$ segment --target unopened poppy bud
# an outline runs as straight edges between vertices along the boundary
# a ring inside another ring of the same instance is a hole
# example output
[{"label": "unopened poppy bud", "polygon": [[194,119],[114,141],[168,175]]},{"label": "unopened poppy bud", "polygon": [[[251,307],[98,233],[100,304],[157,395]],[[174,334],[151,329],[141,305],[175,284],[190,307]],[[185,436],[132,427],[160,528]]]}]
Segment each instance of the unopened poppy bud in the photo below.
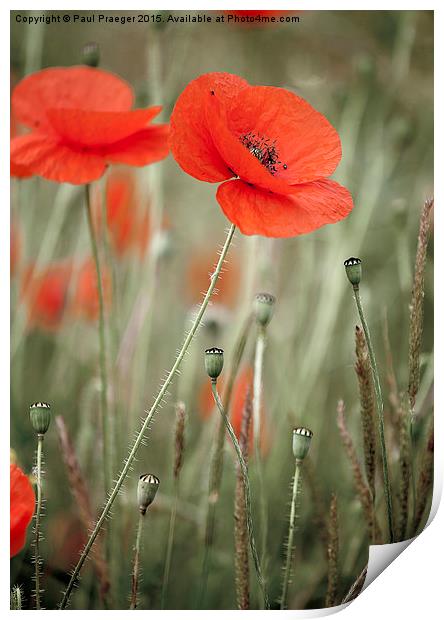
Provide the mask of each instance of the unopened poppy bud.
[{"label": "unopened poppy bud", "polygon": [[254,311],[256,320],[262,327],[266,327],[270,321],[272,317],[274,309],[275,300],[274,296],[268,293],[258,293],[255,298],[254,305]]},{"label": "unopened poppy bud", "polygon": [[146,511],[149,506],[153,501],[157,492],[160,482],[156,476],[152,474],[142,474],[139,479],[137,493],[137,499],[140,511],[143,516],[146,512]]},{"label": "unopened poppy bud", "polygon": [[44,402],[36,402],[30,406],[30,417],[31,423],[35,431],[40,435],[45,434],[48,430],[51,419],[50,409],[50,405]]},{"label": "unopened poppy bud", "polygon": [[306,456],[309,450],[310,445],[313,434],[308,428],[302,427],[298,427],[293,429],[293,452],[295,459],[299,460],[303,460]]},{"label": "unopened poppy bud", "polygon": [[358,286],[361,280],[362,270],[361,259],[352,257],[344,261],[345,272],[350,282],[353,286]]},{"label": "unopened poppy bud", "polygon": [[98,44],[94,42],[88,42],[82,49],[81,55],[82,59],[82,63],[88,66],[93,67],[98,67],[100,60],[100,50]]},{"label": "unopened poppy bud", "polygon": [[214,380],[218,378],[223,369],[224,357],[224,353],[222,349],[214,347],[205,350],[205,367],[206,371],[210,378]]}]

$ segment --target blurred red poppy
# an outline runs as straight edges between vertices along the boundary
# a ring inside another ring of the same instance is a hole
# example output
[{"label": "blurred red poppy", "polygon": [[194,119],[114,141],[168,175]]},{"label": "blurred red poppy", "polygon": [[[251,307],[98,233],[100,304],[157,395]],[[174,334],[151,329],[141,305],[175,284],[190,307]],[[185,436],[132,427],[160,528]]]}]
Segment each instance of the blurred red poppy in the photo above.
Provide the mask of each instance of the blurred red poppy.
[{"label": "blurred red poppy", "polygon": [[[205,246],[193,249],[187,265],[184,283],[184,294],[189,304],[196,304],[202,302],[202,295],[208,286],[210,274],[214,271],[215,263],[214,249]],[[213,304],[221,304],[227,307],[233,307],[236,303],[240,289],[240,279],[241,271],[238,257],[234,251],[229,258],[229,268],[223,272],[217,283],[217,294],[213,295]]]},{"label": "blurred red poppy", "polygon": [[[142,258],[147,248],[150,237],[149,205],[142,202],[134,175],[130,170],[119,170],[111,173],[106,182],[106,207],[107,227],[111,243],[116,254],[121,257],[134,249]],[[100,197],[96,191],[95,201],[95,214],[97,226],[100,230],[101,222],[101,202]]]},{"label": "blurred red poppy", "polygon": [[25,545],[27,529],[34,513],[35,499],[34,491],[28,478],[18,466],[14,464],[10,464],[10,557],[17,555]]},{"label": "blurred red poppy", "polygon": [[341,158],[341,144],[338,134],[325,117],[309,105],[304,99],[285,89],[265,86],[250,86],[243,78],[227,73],[209,73],[201,76],[189,84],[178,98],[171,119],[170,143],[173,155],[184,171],[197,179],[213,183],[227,181],[219,186],[216,197],[227,218],[245,234],[258,234],[271,237],[289,237],[310,232],[326,224],[336,222],[347,216],[353,207],[352,197],[346,188],[326,178],[333,173]]},{"label": "blurred red poppy", "polygon": [[25,77],[15,88],[12,95],[12,109],[17,121],[31,129],[31,133],[13,138],[11,145],[11,159],[13,171],[20,167],[52,181],[79,184],[88,183],[101,177],[108,164],[121,163],[136,166],[143,166],[165,158],[168,153],[167,139],[168,125],[149,125],[162,106],[132,110],[134,92],[125,81],[109,72],[85,66],[48,68]]},{"label": "blurred red poppy", "polygon": [[35,265],[28,266],[24,271],[21,287],[21,297],[27,305],[28,323],[29,328],[37,327],[50,331],[58,329],[62,323],[67,305],[69,285],[73,267],[71,261],[59,261],[52,264],[36,273]]},{"label": "blurred red poppy", "polygon": [[16,274],[20,259],[22,242],[20,230],[17,224],[17,222],[11,221],[10,226],[10,276],[12,277]]},{"label": "blurred red poppy", "polygon": [[[99,296],[97,284],[97,278],[94,260],[91,258],[87,258],[80,267],[75,277],[73,297],[70,311],[75,318],[82,318],[88,321],[96,321],[99,316]],[[111,275],[106,266],[102,265],[101,269],[102,275],[102,286],[105,310],[110,305],[112,296]]]},{"label": "blurred red poppy", "polygon": [[[253,390],[253,370],[251,366],[247,365],[239,373],[234,384],[231,401],[231,413],[230,418],[232,425],[237,437],[239,438],[241,428],[245,402],[248,391],[252,394]],[[210,381],[206,380],[202,386],[199,395],[199,412],[202,419],[207,420],[215,409],[215,404]],[[261,412],[261,431],[260,444],[261,452],[264,456],[269,451],[269,438],[266,426],[266,421],[263,409]],[[250,424],[249,447],[249,451],[252,452],[253,446],[253,421],[252,419]],[[223,395],[223,380],[218,379],[218,389]]]}]

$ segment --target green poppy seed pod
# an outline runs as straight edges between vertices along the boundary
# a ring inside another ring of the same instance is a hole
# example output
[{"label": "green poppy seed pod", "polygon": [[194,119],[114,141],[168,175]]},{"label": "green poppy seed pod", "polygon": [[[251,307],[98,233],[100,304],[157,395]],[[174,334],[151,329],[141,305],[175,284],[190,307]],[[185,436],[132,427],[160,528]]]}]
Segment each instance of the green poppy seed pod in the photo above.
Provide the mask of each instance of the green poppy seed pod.
[{"label": "green poppy seed pod", "polygon": [[298,427],[293,429],[293,452],[295,459],[299,460],[303,460],[306,456],[309,450],[310,445],[313,434],[308,428],[302,427]]},{"label": "green poppy seed pod", "polygon": [[44,435],[47,431],[51,420],[50,405],[44,402],[35,402],[30,407],[30,417],[31,423],[35,431],[40,435]]},{"label": "green poppy seed pod", "polygon": [[272,317],[274,309],[275,300],[274,296],[268,293],[258,293],[255,298],[254,305],[254,311],[256,320],[262,327],[266,327],[270,321]]},{"label": "green poppy seed pod", "polygon": [[152,474],[142,474],[139,479],[137,491],[137,498],[139,509],[142,515],[145,515],[146,511],[149,506],[153,501],[157,492],[160,482],[156,476]]},{"label": "green poppy seed pod", "polygon": [[205,350],[205,368],[207,373],[212,380],[216,380],[222,372],[224,360],[224,352],[221,348],[213,347]]},{"label": "green poppy seed pod", "polygon": [[93,67],[98,67],[100,60],[100,49],[97,43],[93,42],[89,42],[82,48],[81,55],[82,63],[88,66]]},{"label": "green poppy seed pod", "polygon": [[345,261],[344,260],[344,265],[347,276],[350,282],[354,286],[358,286],[361,280],[362,274],[362,262],[360,258],[351,257]]}]

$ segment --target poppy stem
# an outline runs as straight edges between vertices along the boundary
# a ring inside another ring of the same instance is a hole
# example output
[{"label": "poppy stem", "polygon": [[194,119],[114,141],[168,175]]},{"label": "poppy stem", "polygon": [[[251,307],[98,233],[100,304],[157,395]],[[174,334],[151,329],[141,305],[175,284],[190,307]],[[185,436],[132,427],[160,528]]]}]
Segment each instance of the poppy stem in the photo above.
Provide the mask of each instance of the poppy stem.
[{"label": "poppy stem", "polygon": [[35,535],[34,547],[35,551],[35,606],[37,610],[41,609],[41,604],[40,597],[41,593],[40,586],[41,567],[42,561],[40,555],[40,523],[42,504],[42,452],[44,435],[39,433],[37,437],[36,477],[37,479],[37,500],[34,531]]},{"label": "poppy stem", "polygon": [[240,446],[233,428],[226,414],[217,390],[217,379],[212,379],[211,384],[212,390],[215,401],[236,452],[238,460],[241,470],[243,479],[245,494],[245,503],[247,522],[247,528],[251,551],[259,584],[263,595],[265,608],[269,610],[269,602],[267,592],[255,543],[252,515],[251,500],[251,492],[248,474],[248,470]]},{"label": "poppy stem", "polygon": [[194,321],[189,331],[170,371],[163,383],[153,404],[146,416],[139,432],[132,446],[119,476],[112,489],[109,493],[108,499],[90,537],[83,550],[62,598],[60,609],[65,609],[69,602],[72,590],[77,581],[79,574],[88,555],[96,539],[129,472],[139,448],[143,441],[145,433],[165,396],[170,385],[182,362],[184,357],[195,334],[198,329],[215,287],[235,231],[235,226],[231,224],[214,272],[211,276],[209,287]]},{"label": "poppy stem", "polygon": [[266,332],[264,326],[259,325],[255,351],[253,389],[253,432],[255,455],[255,461],[258,479],[259,488],[261,535],[261,562],[265,567],[268,521],[268,514],[261,454],[260,450],[261,428],[262,387],[262,380],[265,348],[266,344]]},{"label": "poppy stem", "polygon": [[137,532],[133,565],[130,608],[132,610],[136,609],[137,605],[138,586],[139,578],[140,553],[141,541],[144,519],[145,514],[142,514],[140,511],[139,516]]},{"label": "poppy stem", "polygon": [[363,310],[359,289],[359,284],[354,284],[353,287],[356,304],[367,344],[376,397],[378,417],[378,427],[380,443],[383,471],[384,492],[386,505],[390,544],[395,541],[391,492],[384,429],[384,417],[382,392],[377,367],[376,360],[369,330]]},{"label": "poppy stem", "polygon": [[297,495],[299,491],[299,484],[301,464],[301,459],[295,459],[295,471],[293,479],[291,509],[290,513],[288,537],[283,582],[281,599],[280,604],[280,609],[286,609],[287,607],[288,588],[291,569],[291,564],[293,552],[293,543],[295,527],[296,513],[296,505]]},{"label": "poppy stem", "polygon": [[99,303],[99,349],[101,384],[101,407],[102,423],[103,445],[103,457],[104,477],[105,493],[110,487],[112,478],[110,454],[109,420],[108,413],[108,398],[107,363],[105,330],[104,303],[102,278],[99,254],[92,216],[90,196],[90,184],[85,185],[86,193],[86,211],[91,245],[96,272]]},{"label": "poppy stem", "polygon": [[169,581],[171,566],[174,538],[175,524],[176,520],[179,486],[179,481],[177,478],[174,482],[174,492],[173,503],[170,516],[169,532],[168,537],[167,549],[161,596],[161,610],[165,609],[166,599]]}]

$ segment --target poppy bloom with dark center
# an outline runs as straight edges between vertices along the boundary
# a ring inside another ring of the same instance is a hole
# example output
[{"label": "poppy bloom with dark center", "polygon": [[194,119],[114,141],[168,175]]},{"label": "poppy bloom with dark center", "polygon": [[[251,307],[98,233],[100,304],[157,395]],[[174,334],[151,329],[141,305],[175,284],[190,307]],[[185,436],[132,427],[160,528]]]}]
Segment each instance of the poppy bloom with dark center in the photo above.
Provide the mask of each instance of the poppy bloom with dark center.
[{"label": "poppy bloom with dark center", "polygon": [[224,182],[218,188],[216,197],[227,218],[245,234],[258,234],[271,237],[289,237],[310,232],[326,224],[336,222],[347,216],[353,207],[352,197],[347,189],[327,178],[334,172],[341,158],[341,143],[336,131],[323,115],[310,106],[304,99],[282,88],[263,86],[250,86],[243,78],[227,73],[210,73],[201,76],[189,84],[178,98],[171,119],[170,143],[173,155],[184,171],[199,180],[214,183]]},{"label": "poppy bloom with dark center", "polygon": [[25,545],[27,529],[34,513],[35,501],[35,495],[31,484],[28,478],[18,466],[14,464],[10,464],[10,558],[19,553]]},{"label": "poppy bloom with dark center", "polygon": [[15,88],[12,95],[12,109],[15,120],[32,130],[28,134],[15,137],[11,142],[11,167],[13,171],[20,171],[41,176],[52,181],[79,184],[89,183],[101,177],[108,165],[114,163],[143,166],[165,158],[168,153],[167,139],[168,125],[150,125],[151,120],[161,111],[161,106],[131,110],[134,98],[131,87],[122,79],[109,72],[85,66],[76,66],[65,68],[48,68],[30,75],[23,79]]}]

